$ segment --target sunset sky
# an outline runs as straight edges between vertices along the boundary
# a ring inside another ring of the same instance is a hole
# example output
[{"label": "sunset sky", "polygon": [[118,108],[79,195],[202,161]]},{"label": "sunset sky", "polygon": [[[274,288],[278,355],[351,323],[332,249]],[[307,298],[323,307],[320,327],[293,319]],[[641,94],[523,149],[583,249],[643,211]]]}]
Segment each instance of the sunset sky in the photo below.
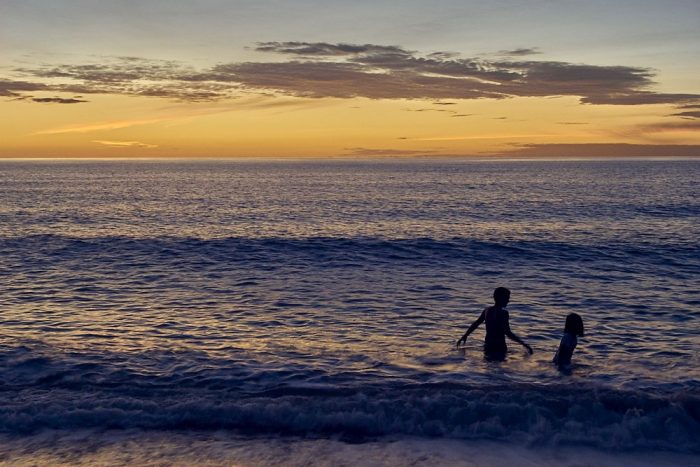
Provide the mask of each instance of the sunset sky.
[{"label": "sunset sky", "polygon": [[700,3],[696,1],[493,1],[277,0],[273,1],[175,0],[1,0],[0,5],[0,157],[133,157],[478,155],[577,156],[700,156]]}]

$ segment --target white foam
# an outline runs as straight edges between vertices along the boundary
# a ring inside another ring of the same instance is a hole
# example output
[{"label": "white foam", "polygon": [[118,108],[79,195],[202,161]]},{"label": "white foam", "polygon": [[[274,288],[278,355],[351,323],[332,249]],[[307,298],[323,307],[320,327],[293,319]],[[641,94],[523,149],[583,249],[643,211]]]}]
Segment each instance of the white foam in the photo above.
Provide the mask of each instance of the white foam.
[{"label": "white foam", "polygon": [[28,437],[0,438],[0,464],[16,466],[35,465],[69,466],[118,465],[150,465],[199,466],[216,465],[355,466],[475,466],[509,465],[514,466],[654,466],[699,465],[700,456],[659,451],[641,451],[614,453],[588,448],[537,448],[487,441],[482,442],[417,438],[388,438],[359,444],[326,439],[270,438],[242,438],[225,431],[213,432],[174,432],[126,430],[101,432],[87,431],[47,431]]}]

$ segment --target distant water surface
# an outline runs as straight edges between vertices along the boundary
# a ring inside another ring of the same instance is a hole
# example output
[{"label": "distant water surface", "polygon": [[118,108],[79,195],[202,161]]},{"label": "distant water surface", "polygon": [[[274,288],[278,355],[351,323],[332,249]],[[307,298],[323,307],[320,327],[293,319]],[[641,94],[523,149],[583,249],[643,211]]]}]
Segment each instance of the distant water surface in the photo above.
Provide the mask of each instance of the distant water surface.
[{"label": "distant water surface", "polygon": [[[700,453],[700,192],[700,161],[368,161],[364,162],[260,161],[0,161],[0,432],[12,435],[50,429],[232,430],[242,435],[336,437],[418,436],[576,445],[631,450],[644,448]],[[496,285],[511,288],[511,328],[536,349],[531,358],[514,342],[506,363],[488,363],[482,357],[483,328],[468,338],[466,351],[453,350],[454,342],[487,304]],[[571,375],[561,374],[551,364],[567,313],[582,314],[588,335],[579,341]]]}]

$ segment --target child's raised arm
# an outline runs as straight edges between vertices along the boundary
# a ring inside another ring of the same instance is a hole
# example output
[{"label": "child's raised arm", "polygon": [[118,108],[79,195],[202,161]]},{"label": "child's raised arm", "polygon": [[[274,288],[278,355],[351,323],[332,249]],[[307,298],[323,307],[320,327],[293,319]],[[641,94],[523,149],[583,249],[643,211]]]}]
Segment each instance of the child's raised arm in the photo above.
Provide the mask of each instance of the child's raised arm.
[{"label": "child's raised arm", "polygon": [[458,339],[456,346],[459,347],[461,343],[465,343],[467,338],[480,324],[484,322],[485,318],[485,309],[478,318],[472,324],[460,339]]}]

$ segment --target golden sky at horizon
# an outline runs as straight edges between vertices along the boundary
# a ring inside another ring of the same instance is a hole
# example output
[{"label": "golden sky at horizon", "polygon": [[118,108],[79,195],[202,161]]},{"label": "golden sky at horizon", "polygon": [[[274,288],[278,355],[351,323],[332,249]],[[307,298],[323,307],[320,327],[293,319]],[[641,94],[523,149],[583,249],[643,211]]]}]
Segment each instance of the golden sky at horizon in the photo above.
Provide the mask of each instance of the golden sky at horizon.
[{"label": "golden sky at horizon", "polygon": [[[33,0],[0,6],[0,157],[65,157],[426,156],[515,154],[520,155],[633,155],[700,155],[700,121],[699,42],[700,7],[691,2],[673,2],[676,8],[663,8],[656,2],[636,2],[643,7],[631,10],[602,3],[558,5],[542,2],[525,12],[514,2],[496,2],[492,8],[469,2],[441,1],[431,10],[423,2],[358,2],[352,5],[304,1],[293,6],[267,2],[178,1],[116,2],[57,1],[51,6]],[[622,12],[628,16],[623,22],[609,20]],[[312,21],[304,11],[317,11],[318,21]]]}]

